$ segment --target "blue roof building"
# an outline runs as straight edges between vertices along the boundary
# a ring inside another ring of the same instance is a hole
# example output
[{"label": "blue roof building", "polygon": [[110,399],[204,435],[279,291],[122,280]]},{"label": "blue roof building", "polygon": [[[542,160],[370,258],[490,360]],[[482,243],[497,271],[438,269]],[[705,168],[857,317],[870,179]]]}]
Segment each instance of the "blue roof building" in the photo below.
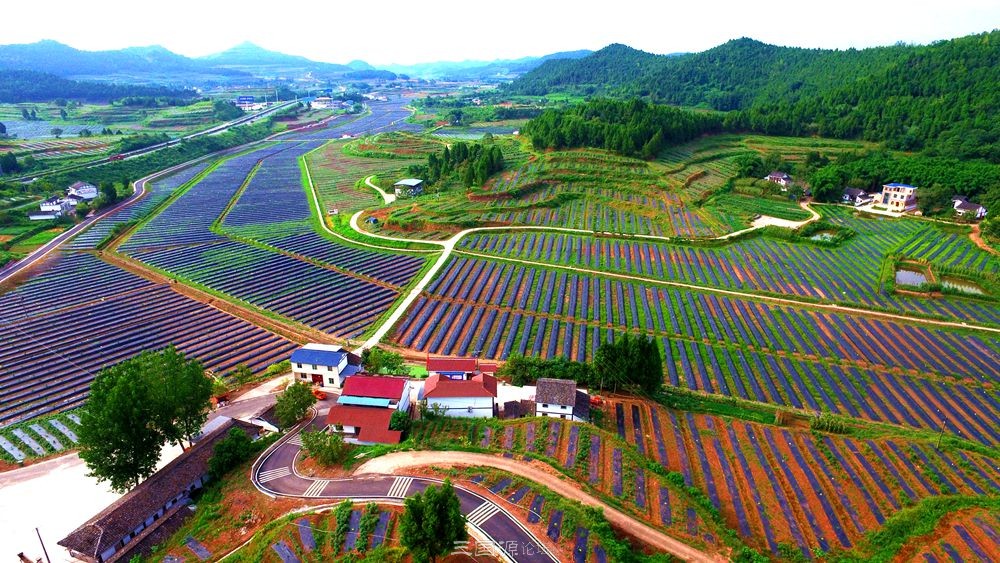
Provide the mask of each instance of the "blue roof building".
[{"label": "blue roof building", "polygon": [[325,387],[341,388],[346,377],[360,371],[360,365],[356,362],[352,364],[349,360],[349,354],[339,346],[310,343],[294,351],[291,355],[290,359],[293,376],[296,381],[308,382]]}]

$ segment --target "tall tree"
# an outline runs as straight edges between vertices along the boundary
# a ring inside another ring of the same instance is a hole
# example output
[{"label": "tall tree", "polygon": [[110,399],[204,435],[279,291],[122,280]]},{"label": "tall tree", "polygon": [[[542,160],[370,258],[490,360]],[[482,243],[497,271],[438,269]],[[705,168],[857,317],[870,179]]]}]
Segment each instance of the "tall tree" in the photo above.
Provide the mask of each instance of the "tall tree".
[{"label": "tall tree", "polygon": [[199,362],[187,358],[171,346],[158,352],[147,351],[134,358],[102,370],[95,380],[81,419],[80,439],[81,457],[98,481],[109,481],[113,489],[121,491],[127,490],[152,473],[159,458],[160,449],[165,442],[172,442],[182,445],[182,440],[192,441],[207,418],[212,384]]},{"label": "tall tree", "polygon": [[155,409],[150,393],[134,363],[125,362],[101,371],[91,385],[90,396],[81,417],[81,426],[79,430],[80,456],[87,465],[90,475],[96,477],[99,482],[108,482],[112,489],[118,492],[126,492],[154,472],[164,438],[154,423]]},{"label": "tall tree", "polygon": [[401,543],[410,552],[417,563],[434,562],[437,557],[446,555],[454,551],[456,543],[466,540],[465,517],[461,514],[459,499],[449,479],[440,486],[430,486],[423,492],[406,499],[404,512],[400,520]]},{"label": "tall tree", "polygon": [[310,386],[306,383],[296,382],[287,387],[277,399],[276,404],[275,414],[279,422],[283,428],[288,428],[294,425],[303,418],[310,407],[315,404],[317,399],[312,393]]}]

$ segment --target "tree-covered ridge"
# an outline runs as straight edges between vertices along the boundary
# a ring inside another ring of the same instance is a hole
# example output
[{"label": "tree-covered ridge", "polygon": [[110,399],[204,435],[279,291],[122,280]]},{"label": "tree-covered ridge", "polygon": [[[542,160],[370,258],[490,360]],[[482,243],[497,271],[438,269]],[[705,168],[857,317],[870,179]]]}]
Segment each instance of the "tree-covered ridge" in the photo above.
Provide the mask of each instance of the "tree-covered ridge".
[{"label": "tree-covered ridge", "polygon": [[191,98],[197,95],[195,91],[153,86],[125,85],[100,83],[69,80],[50,74],[24,70],[0,70],[0,103],[44,102],[60,98],[96,102],[105,102],[130,97],[144,97]]},{"label": "tree-covered ridge", "polygon": [[805,135],[813,134],[841,138],[858,138],[886,142],[891,149],[926,150],[931,154],[964,158],[983,158],[1000,163],[1000,90],[1000,30],[922,46],[898,46],[842,51],[778,47],[747,39],[735,40],[705,52],[678,56],[653,55],[615,44],[579,61],[550,61],[508,86],[508,93],[537,95],[558,90],[587,95],[637,96],[661,103],[735,110],[726,120],[728,128],[776,134]]},{"label": "tree-covered ridge", "polygon": [[651,158],[660,152],[663,147],[692,139],[701,134],[718,131],[723,123],[719,114],[695,112],[667,106],[650,104],[638,99],[623,101],[608,99],[598,99],[563,110],[549,109],[525,125],[522,132],[531,137],[534,148],[551,148],[595,147],[616,151],[627,156]]}]

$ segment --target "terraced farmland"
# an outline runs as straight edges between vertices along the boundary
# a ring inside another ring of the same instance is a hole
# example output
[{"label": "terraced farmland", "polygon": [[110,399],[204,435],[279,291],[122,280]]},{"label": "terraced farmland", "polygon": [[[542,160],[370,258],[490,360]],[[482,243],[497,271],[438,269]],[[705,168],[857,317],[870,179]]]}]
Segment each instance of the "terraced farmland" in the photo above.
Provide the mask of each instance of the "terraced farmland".
[{"label": "terraced farmland", "polygon": [[993,459],[956,449],[939,449],[930,444],[899,439],[866,439],[817,435],[790,429],[671,411],[655,405],[632,401],[614,401],[608,405],[615,418],[619,436],[668,469],[682,473],[686,483],[702,489],[738,535],[766,552],[779,557],[789,546],[807,559],[815,559],[816,553],[855,547],[867,532],[879,528],[890,516],[928,496],[949,495],[995,495],[1000,493],[1000,465]]},{"label": "terraced farmland", "polygon": [[50,259],[43,270],[22,286],[0,297],[0,308],[4,316],[0,336],[5,343],[0,356],[0,425],[78,406],[86,399],[90,383],[100,369],[133,356],[144,350],[158,349],[172,343],[181,351],[218,373],[225,373],[240,363],[245,363],[256,373],[287,357],[294,344],[267,331],[107,264],[88,254],[74,254]]},{"label": "terraced farmland", "polygon": [[[1000,311],[990,303],[954,298],[932,300],[885,294],[880,276],[883,262],[892,250],[927,232],[918,221],[866,221],[850,217],[848,208],[824,207],[822,213],[831,220],[859,230],[858,234],[836,247],[801,244],[761,237],[731,243],[715,248],[647,241],[623,240],[541,232],[524,232],[513,234],[479,234],[462,239],[460,248],[480,254],[627,274],[658,280],[672,280],[700,286],[795,296],[938,316],[946,318],[1000,324]],[[967,249],[966,260],[987,268],[997,260],[976,247],[975,253]]]},{"label": "terraced farmland", "polygon": [[736,396],[816,411],[826,410],[932,429],[946,426],[946,431],[989,444],[1000,443],[1000,436],[989,421],[1000,415],[995,385],[1000,381],[1000,342],[992,338],[908,324],[757,302],[745,299],[561,271],[524,267],[519,265],[461,258],[452,260],[395,329],[393,340],[401,346],[433,354],[468,355],[504,359],[514,354],[587,360],[602,342],[625,330],[638,330],[660,339],[665,355],[665,382],[711,393]]}]

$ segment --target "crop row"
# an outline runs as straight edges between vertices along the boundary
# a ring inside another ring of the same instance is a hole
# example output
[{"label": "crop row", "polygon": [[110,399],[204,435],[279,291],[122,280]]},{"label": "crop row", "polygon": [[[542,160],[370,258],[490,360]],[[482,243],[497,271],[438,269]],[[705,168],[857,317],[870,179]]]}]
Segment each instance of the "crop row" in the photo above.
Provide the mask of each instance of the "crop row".
[{"label": "crop row", "polygon": [[732,243],[720,248],[705,248],[658,242],[628,241],[563,234],[533,232],[512,234],[481,234],[463,239],[461,246],[477,252],[526,260],[638,275],[654,279],[665,279],[705,286],[793,295],[938,315],[952,318],[1000,323],[1000,311],[995,307],[961,299],[930,300],[888,296],[879,291],[879,277],[887,243],[892,244],[892,239],[885,240],[875,237],[856,237],[835,248],[790,243],[761,237]]},{"label": "crop row", "polygon": [[125,251],[162,246],[220,241],[225,239],[209,230],[213,223],[223,212],[233,196],[244,182],[258,161],[285,148],[279,144],[263,147],[225,161],[135,233],[120,248]]},{"label": "crop row", "polygon": [[133,258],[189,280],[343,338],[351,338],[364,332],[375,319],[387,310],[397,295],[396,291],[355,277],[281,254],[234,242],[228,242],[153,250],[134,254]]},{"label": "crop row", "polygon": [[169,197],[178,188],[191,180],[206,169],[210,163],[205,162],[188,167],[169,176],[161,178],[147,184],[146,188],[148,192],[141,200],[110,215],[98,221],[63,247],[70,250],[93,249],[105,239],[117,225],[132,222],[144,217],[154,208]]},{"label": "crop row", "polygon": [[870,420],[950,432],[963,438],[991,445],[1000,444],[1000,433],[994,424],[1000,417],[1000,402],[990,388],[950,381],[936,381],[919,377],[909,377],[866,369],[798,360],[695,342],[663,339],[668,384],[695,390],[820,412],[831,412]]},{"label": "crop row", "polygon": [[879,528],[892,514],[927,496],[960,494],[967,495],[987,495],[1000,493],[1000,468],[994,460],[958,450],[941,450],[927,444],[897,440],[859,440],[822,436],[748,423],[733,424],[711,416],[681,415],[657,406],[627,402],[614,404],[614,411],[622,413],[619,434],[668,469],[681,472],[688,484],[702,488],[712,503],[740,535],[778,556],[781,545],[795,545],[805,558],[813,559],[816,550],[851,549],[870,531]]},{"label": "crop row", "polygon": [[940,561],[996,561],[1000,556],[1000,519],[995,512],[991,514],[984,510],[978,510],[950,518],[950,525],[941,532],[932,535],[929,542],[915,553],[914,558],[930,563],[936,563]]},{"label": "crop row", "polygon": [[923,259],[935,264],[986,272],[996,274],[1000,273],[1000,259],[982,250],[973,243],[967,235],[959,235],[952,233],[946,233],[936,229],[928,229],[915,237],[901,248],[899,252],[908,257]]},{"label": "crop row", "polygon": [[424,263],[424,259],[409,255],[381,253],[339,244],[324,238],[311,231],[302,233],[259,239],[264,243],[273,247],[367,276],[389,284],[400,286],[407,284],[416,274]]},{"label": "crop row", "polygon": [[[5,342],[0,357],[0,424],[78,406],[86,399],[90,383],[101,368],[120,362],[145,350],[158,349],[172,343],[186,354],[202,361],[206,368],[225,373],[239,363],[246,363],[255,373],[282,359],[295,346],[288,341],[241,320],[173,292],[164,286],[155,286],[122,271],[118,278],[133,278],[131,285],[103,286],[103,292],[91,294],[88,299],[60,302],[55,295],[52,302],[60,304],[47,309],[37,309],[28,317],[16,320],[0,328],[0,338]],[[56,260],[78,263],[75,270],[57,267],[48,271],[59,274],[58,283],[72,289],[93,285],[96,268],[80,266],[79,262],[98,261],[93,256],[81,255]],[[41,273],[35,279],[28,292],[46,282],[46,273]]]},{"label": "crop row", "polygon": [[[968,377],[994,382],[998,379],[995,367],[1000,359],[995,340],[977,336],[963,336],[950,331],[848,315],[817,312],[742,299],[579,274],[531,268],[513,264],[460,258],[452,260],[426,290],[433,298],[459,302],[440,323],[431,323],[431,331],[450,330],[455,318],[468,318],[463,309],[490,309],[522,314],[528,317],[546,317],[561,321],[622,330],[638,329],[651,334],[717,342],[734,342],[757,349],[793,353],[820,359],[832,358],[867,365]],[[477,332],[482,329],[474,325],[468,329]]]}]

